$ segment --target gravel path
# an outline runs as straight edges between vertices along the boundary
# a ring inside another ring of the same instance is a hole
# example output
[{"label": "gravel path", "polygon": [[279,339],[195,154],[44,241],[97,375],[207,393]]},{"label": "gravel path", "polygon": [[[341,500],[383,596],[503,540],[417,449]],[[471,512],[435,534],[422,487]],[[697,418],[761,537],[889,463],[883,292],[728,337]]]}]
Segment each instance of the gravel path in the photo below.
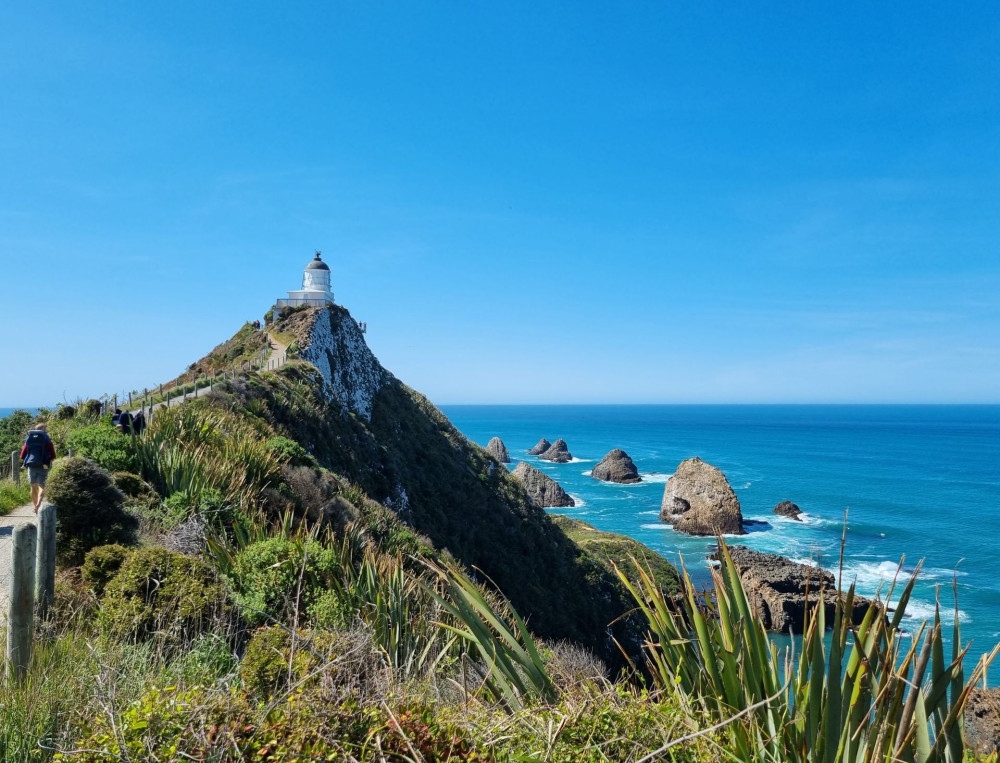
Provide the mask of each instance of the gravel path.
[{"label": "gravel path", "polygon": [[36,522],[36,517],[32,505],[28,504],[15,509],[9,514],[0,518],[0,620],[6,621],[12,559],[12,536],[15,526]]}]

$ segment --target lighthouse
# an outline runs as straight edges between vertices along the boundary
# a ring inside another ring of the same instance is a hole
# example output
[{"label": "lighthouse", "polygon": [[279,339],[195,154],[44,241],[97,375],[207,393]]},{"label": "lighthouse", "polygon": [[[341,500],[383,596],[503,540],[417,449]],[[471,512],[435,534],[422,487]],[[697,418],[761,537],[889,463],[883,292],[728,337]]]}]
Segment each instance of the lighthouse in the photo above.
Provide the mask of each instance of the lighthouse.
[{"label": "lighthouse", "polygon": [[316,251],[314,258],[306,266],[303,273],[302,288],[298,290],[288,290],[288,299],[277,299],[276,308],[305,306],[314,307],[321,307],[334,303],[334,297],[331,287],[331,275],[329,266],[322,259],[320,251]]}]

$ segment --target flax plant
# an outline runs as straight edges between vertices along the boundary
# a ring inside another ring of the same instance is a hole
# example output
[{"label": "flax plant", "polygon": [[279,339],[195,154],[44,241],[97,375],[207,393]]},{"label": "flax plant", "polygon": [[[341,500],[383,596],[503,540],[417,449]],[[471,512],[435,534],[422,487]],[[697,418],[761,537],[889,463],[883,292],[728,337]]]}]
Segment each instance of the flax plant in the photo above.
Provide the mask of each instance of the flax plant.
[{"label": "flax plant", "polygon": [[801,652],[796,661],[791,649],[779,652],[751,611],[741,580],[724,541],[720,538],[720,566],[713,570],[714,590],[702,597],[695,590],[684,568],[681,595],[673,601],[657,589],[648,570],[636,563],[638,578],[634,584],[618,569],[618,577],[629,590],[649,623],[650,635],[646,647],[650,672],[659,690],[678,694],[681,700],[723,721],[754,705],[758,708],[732,724],[733,758],[739,760],[824,762],[912,761],[916,763],[959,763],[963,760],[962,713],[970,691],[1000,649],[1000,645],[981,659],[966,681],[957,610],[950,658],[945,659],[939,608],[931,625],[923,625],[905,648],[900,628],[920,567],[905,584],[890,620],[888,603],[872,602],[858,626],[850,620],[855,596],[854,585],[836,598],[832,631],[827,632],[822,591],[807,609]]},{"label": "flax plant", "polygon": [[510,613],[511,623],[488,601],[478,586],[459,569],[441,567],[428,562],[426,567],[438,577],[444,589],[443,594],[431,589],[427,589],[453,621],[440,620],[438,624],[476,650],[484,661],[488,671],[484,688],[510,712],[522,710],[530,699],[535,698],[554,703],[558,694],[541,658],[536,644],[525,623],[505,599],[501,599],[503,607]]}]

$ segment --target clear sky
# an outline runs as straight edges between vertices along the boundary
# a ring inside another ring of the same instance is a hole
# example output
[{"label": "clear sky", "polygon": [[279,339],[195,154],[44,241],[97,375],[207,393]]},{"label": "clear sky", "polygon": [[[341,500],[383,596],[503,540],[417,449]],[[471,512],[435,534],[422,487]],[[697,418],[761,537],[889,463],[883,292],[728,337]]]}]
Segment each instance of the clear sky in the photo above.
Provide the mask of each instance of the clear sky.
[{"label": "clear sky", "polygon": [[0,406],[37,405],[155,384],[173,376],[300,283],[302,269],[317,248],[331,264],[336,299],[369,325],[369,343],[388,369],[438,402],[1000,402],[1000,3],[467,3],[299,2],[43,3],[15,1],[0,4],[0,302],[4,315]]}]

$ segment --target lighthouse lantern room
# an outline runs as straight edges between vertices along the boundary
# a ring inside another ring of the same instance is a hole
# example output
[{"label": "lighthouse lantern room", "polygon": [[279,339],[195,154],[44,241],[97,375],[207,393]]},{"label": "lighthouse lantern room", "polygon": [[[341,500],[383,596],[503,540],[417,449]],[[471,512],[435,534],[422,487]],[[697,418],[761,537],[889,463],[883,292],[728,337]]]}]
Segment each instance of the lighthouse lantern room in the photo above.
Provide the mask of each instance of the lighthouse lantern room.
[{"label": "lighthouse lantern room", "polygon": [[277,299],[276,308],[305,306],[320,307],[334,303],[334,297],[331,287],[331,275],[329,266],[322,260],[320,251],[316,251],[314,259],[310,261],[304,270],[301,290],[288,290],[288,299]]}]

